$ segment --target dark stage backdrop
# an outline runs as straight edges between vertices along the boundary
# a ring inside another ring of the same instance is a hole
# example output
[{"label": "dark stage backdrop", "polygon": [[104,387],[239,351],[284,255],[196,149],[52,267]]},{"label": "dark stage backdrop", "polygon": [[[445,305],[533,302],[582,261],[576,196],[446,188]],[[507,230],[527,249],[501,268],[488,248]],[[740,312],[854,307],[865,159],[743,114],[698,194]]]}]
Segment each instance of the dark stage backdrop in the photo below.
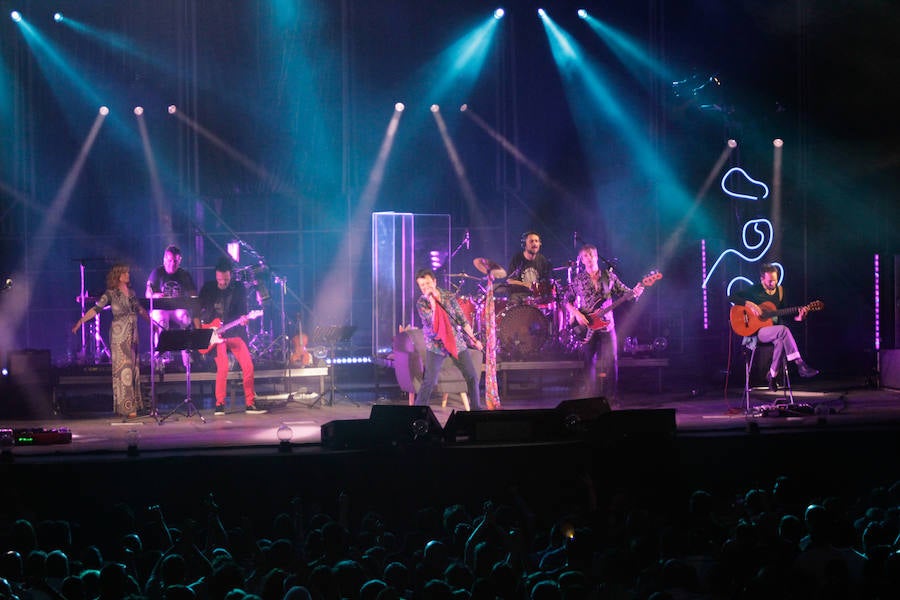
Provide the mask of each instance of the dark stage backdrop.
[{"label": "dark stage backdrop", "polygon": [[[0,275],[14,279],[0,301],[0,352],[24,348],[50,349],[56,363],[81,346],[67,331],[79,315],[81,265],[89,295],[102,293],[104,274],[114,260],[129,261],[137,293],[169,242],[179,244],[198,283],[212,277],[212,266],[229,240],[244,241],[242,266],[265,262],[273,297],[263,327],[281,329],[279,280],[285,281],[286,330],[342,323],[358,326],[351,345],[361,354],[371,349],[371,211],[451,214],[455,242],[471,231],[472,245],[453,258],[453,269],[472,272],[471,259],[484,255],[506,265],[526,228],[542,232],[545,252],[557,266],[575,259],[580,239],[596,244],[630,285],[653,267],[666,272],[627,326],[644,337],[669,332],[671,353],[691,375],[715,378],[727,361],[726,284],[735,275],[756,279],[755,263],[729,258],[710,281],[710,328],[703,329],[700,248],[705,239],[711,260],[739,242],[744,221],[773,216],[773,199],[733,199],[705,181],[730,137],[740,143],[715,174],[737,166],[772,185],[772,138],[785,139],[776,242],[766,258],[786,265],[786,284],[798,302],[821,298],[829,307],[799,330],[811,362],[833,374],[864,375],[874,364],[873,256],[897,254],[896,149],[888,133],[897,130],[897,87],[884,84],[884,73],[897,73],[896,7],[873,1],[722,2],[713,0],[581,3],[564,0],[546,4],[550,22],[537,17],[538,2],[516,1],[493,27],[486,26],[497,4],[482,1],[362,0],[295,1],[145,0],[106,2],[24,0],[16,5],[27,26],[2,15],[0,33]],[[102,104],[111,110],[77,170],[74,166]],[[406,105],[383,162],[379,159],[396,101]],[[452,161],[429,107],[437,102],[458,163]],[[605,39],[575,14],[583,6],[598,20]],[[894,306],[893,288],[883,290],[881,306]],[[143,106],[144,138],[132,108]],[[482,56],[477,42],[490,41]]]}]

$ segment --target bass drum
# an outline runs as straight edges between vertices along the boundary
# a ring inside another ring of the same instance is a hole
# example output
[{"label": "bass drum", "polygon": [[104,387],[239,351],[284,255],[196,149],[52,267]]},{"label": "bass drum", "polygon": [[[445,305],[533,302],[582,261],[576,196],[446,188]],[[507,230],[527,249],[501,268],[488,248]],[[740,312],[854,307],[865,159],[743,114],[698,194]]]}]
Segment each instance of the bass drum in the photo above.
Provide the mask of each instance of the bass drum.
[{"label": "bass drum", "polygon": [[498,318],[497,335],[501,352],[514,357],[526,357],[536,355],[547,340],[550,332],[550,322],[538,308],[526,305],[518,305],[507,308]]}]

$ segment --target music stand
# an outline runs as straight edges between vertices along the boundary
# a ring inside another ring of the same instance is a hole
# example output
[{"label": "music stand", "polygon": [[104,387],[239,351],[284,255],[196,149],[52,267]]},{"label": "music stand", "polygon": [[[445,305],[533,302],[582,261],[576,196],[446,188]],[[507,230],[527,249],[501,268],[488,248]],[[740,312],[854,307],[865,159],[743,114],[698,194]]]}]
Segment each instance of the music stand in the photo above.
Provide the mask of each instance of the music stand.
[{"label": "music stand", "polygon": [[[151,352],[150,361],[151,399],[151,414],[155,419],[158,415],[155,386],[156,380],[156,362],[153,348],[154,338],[154,328],[159,327],[161,335],[164,330],[153,318],[153,310],[170,311],[183,309],[193,314],[200,309],[200,299],[196,296],[183,296],[179,297],[138,298],[141,304],[148,312],[151,318],[150,327],[150,348]],[[185,366],[187,372],[190,366]],[[156,339],[157,345],[160,340]],[[188,365],[190,360],[188,357]]]},{"label": "music stand", "polygon": [[[348,342],[356,330],[356,326],[343,326],[331,325],[329,326],[317,326],[313,332],[309,347],[322,346],[329,348],[329,354],[332,360],[331,368],[330,387],[328,392],[329,400],[326,404],[333,407],[336,393],[336,370],[334,362],[335,351],[338,344]],[[325,395],[321,395],[313,402],[306,407],[313,408],[322,401]]]},{"label": "music stand", "polygon": [[[213,329],[180,330],[167,330],[161,331],[156,350],[158,352],[205,349],[209,347]],[[187,411],[186,415],[189,419],[195,412],[204,424],[205,419],[193,403],[191,397],[191,367],[189,361],[186,367],[186,397],[182,403],[157,421],[160,425],[180,408],[185,407]]]}]

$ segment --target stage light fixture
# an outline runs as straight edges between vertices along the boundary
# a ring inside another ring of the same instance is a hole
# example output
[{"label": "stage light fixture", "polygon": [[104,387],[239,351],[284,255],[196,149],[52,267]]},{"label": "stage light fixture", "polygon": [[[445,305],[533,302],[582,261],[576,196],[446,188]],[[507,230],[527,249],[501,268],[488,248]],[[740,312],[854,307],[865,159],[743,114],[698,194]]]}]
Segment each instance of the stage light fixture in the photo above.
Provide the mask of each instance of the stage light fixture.
[{"label": "stage light fixture", "polygon": [[539,16],[540,16],[542,19],[547,17],[546,12],[543,8],[539,8],[538,11]]},{"label": "stage light fixture", "polygon": [[109,108],[106,106],[101,106],[98,111],[100,115],[105,116],[109,115]]},{"label": "stage light fixture", "polygon": [[777,148],[779,148],[783,147],[784,143],[782,139],[780,138],[775,138],[773,141],[773,146]]},{"label": "stage light fixture", "polygon": [[468,105],[464,103],[460,107],[460,112],[466,112],[468,109]]},{"label": "stage light fixture", "polygon": [[441,110],[440,109],[438,104],[432,104],[430,107],[431,112],[433,113],[437,113]]},{"label": "stage light fixture", "polygon": [[500,19],[505,15],[505,12],[503,8],[497,8],[494,12],[493,14],[494,18],[499,20]]},{"label": "stage light fixture", "polygon": [[58,23],[62,22],[64,18],[63,14],[59,12],[55,12],[53,16],[54,21]]},{"label": "stage light fixture", "polygon": [[729,148],[734,148],[738,146],[737,141],[733,139],[729,139],[727,142],[727,144]]},{"label": "stage light fixture", "polygon": [[176,105],[172,104],[173,105],[169,105],[167,109],[169,114],[174,114],[177,112],[177,108]]},{"label": "stage light fixture", "polygon": [[143,114],[144,110],[142,106],[136,106],[133,111],[136,116],[140,116]]},{"label": "stage light fixture", "polygon": [[397,102],[395,105],[395,111],[398,112],[403,112],[405,108],[405,105],[401,102]]},{"label": "stage light fixture", "polygon": [[577,12],[578,17],[582,19],[586,19],[588,15],[586,10],[584,9],[579,9]]},{"label": "stage light fixture", "polygon": [[20,22],[22,19],[21,13],[15,10],[10,13],[10,15],[11,19],[15,22]]}]

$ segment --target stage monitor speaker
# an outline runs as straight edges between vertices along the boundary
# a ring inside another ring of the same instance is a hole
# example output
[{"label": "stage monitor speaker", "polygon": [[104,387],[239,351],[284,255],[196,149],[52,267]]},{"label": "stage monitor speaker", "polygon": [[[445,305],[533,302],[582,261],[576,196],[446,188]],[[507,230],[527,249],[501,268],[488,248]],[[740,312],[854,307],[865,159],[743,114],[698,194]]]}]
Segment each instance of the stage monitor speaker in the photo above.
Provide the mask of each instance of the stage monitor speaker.
[{"label": "stage monitor speaker", "polygon": [[593,423],[612,412],[606,397],[590,397],[588,398],[574,399],[561,401],[556,409],[565,430],[574,433],[585,432]]},{"label": "stage monitor speaker", "polygon": [[442,438],[442,427],[429,406],[383,405],[376,404],[372,406],[369,419],[374,443],[380,446],[391,446],[415,444],[429,444],[439,442]]},{"label": "stage monitor speaker", "polygon": [[881,386],[889,388],[900,389],[900,349],[887,349],[880,352],[880,374]]},{"label": "stage monitor speaker", "polygon": [[565,437],[565,432],[557,409],[521,409],[517,410],[453,412],[445,425],[444,439],[449,443],[477,443],[481,444],[500,443],[523,443],[556,441]]},{"label": "stage monitor speaker", "polygon": [[321,443],[323,447],[332,450],[351,450],[364,449],[371,446],[371,422],[367,419],[353,419],[349,420],[336,420],[325,423],[321,427]]}]

